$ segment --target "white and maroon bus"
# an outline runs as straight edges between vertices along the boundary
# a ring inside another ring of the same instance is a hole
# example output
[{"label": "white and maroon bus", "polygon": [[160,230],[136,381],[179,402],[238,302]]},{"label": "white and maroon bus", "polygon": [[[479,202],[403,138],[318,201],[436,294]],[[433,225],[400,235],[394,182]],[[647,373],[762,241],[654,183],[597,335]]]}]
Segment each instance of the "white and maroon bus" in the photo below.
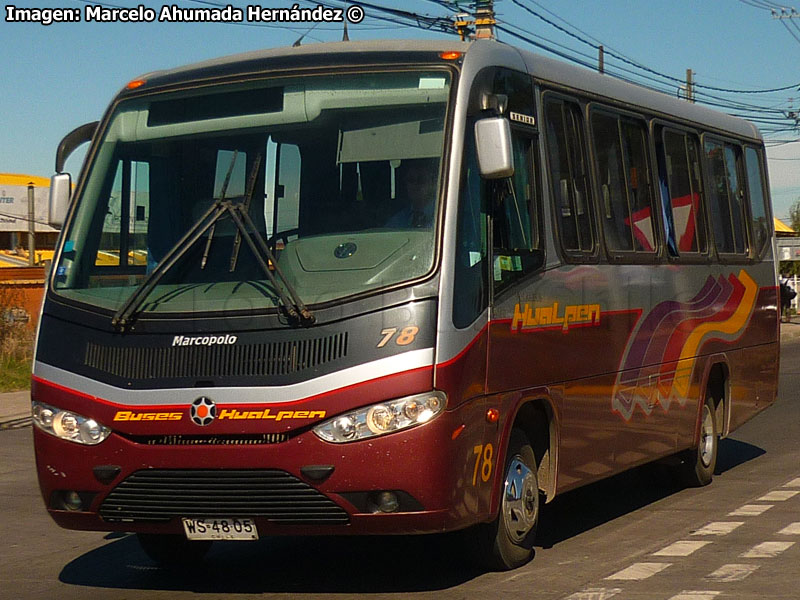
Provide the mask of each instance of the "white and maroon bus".
[{"label": "white and maroon bus", "polygon": [[718,440],[774,402],[777,390],[779,313],[763,138],[748,122],[493,41],[470,42],[346,42],[256,52],[146,75],[123,88],[100,122],[79,128],[61,142],[56,171],[76,144],[92,139],[74,194],[66,172],[53,176],[50,219],[63,228],[44,303],[33,370],[32,397],[39,482],[48,511],[59,525],[73,529],[136,532],[148,555],[163,562],[198,559],[213,540],[321,534],[413,534],[463,530],[476,554],[491,568],[510,569],[531,559],[540,505],[558,494],[651,461],[670,458],[691,485],[708,484],[714,472]]}]

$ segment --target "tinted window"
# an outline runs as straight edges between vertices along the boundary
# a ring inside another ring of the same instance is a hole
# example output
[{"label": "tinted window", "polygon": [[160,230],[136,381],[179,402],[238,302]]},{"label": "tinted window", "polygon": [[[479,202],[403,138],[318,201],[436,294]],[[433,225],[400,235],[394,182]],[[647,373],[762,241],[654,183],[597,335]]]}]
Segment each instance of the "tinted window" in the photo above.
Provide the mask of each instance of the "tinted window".
[{"label": "tinted window", "polygon": [[503,290],[507,285],[540,267],[543,262],[540,240],[538,204],[535,197],[536,186],[535,181],[533,142],[529,137],[515,133],[513,139],[513,144],[515,171],[513,177],[506,180],[492,181],[489,187],[493,205],[493,273],[495,291]]},{"label": "tinted window", "polygon": [[572,103],[552,99],[547,102],[545,109],[548,155],[552,196],[555,201],[555,212],[561,246],[568,253],[590,253],[594,247],[594,240],[590,198],[588,190],[588,175],[583,134],[583,125],[579,107]]},{"label": "tinted window", "polygon": [[[661,182],[666,202],[666,211],[667,231],[670,241],[670,248],[675,254],[702,253],[706,251],[704,211],[700,179],[699,150],[695,137],[681,132],[666,130],[663,135],[663,152],[664,159],[663,170],[666,176]],[[659,160],[661,160],[662,149],[659,149]]]},{"label": "tinted window", "polygon": [[744,254],[746,250],[744,222],[744,207],[743,203],[744,191],[741,185],[741,149],[737,146],[707,139],[705,149],[710,171],[711,185],[709,192],[709,201],[714,238],[714,242],[718,252],[724,254]]},{"label": "tinted window", "polygon": [[763,161],[761,153],[754,148],[748,146],[745,151],[745,161],[746,165],[750,207],[752,222],[752,241],[756,254],[760,254],[770,238],[770,231],[766,197],[764,192]]},{"label": "tinted window", "polygon": [[597,170],[601,193],[601,214],[607,247],[612,253],[622,251],[654,252],[656,248],[656,239],[654,234],[651,190],[647,152],[647,134],[644,125],[638,121],[602,113],[595,113],[592,121]]}]

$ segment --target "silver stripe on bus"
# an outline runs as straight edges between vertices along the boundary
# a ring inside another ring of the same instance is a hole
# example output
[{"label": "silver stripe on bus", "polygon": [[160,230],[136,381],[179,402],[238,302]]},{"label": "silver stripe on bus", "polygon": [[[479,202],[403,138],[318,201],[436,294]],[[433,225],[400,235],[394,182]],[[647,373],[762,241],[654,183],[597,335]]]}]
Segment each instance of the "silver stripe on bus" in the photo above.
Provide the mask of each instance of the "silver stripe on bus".
[{"label": "silver stripe on bus", "polygon": [[434,348],[427,348],[412,351],[359,365],[296,384],[281,386],[169,388],[141,390],[123,389],[37,361],[34,365],[34,376],[61,386],[120,405],[133,406],[190,404],[201,395],[209,395],[217,404],[241,404],[258,403],[271,404],[297,401],[341,388],[420,368],[433,366]]}]

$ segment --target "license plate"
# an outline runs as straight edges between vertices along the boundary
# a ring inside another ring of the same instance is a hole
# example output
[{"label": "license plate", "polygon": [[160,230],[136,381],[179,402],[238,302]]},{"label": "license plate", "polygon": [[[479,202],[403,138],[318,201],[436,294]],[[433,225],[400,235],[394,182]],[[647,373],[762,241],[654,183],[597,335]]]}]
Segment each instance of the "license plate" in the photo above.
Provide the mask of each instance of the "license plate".
[{"label": "license plate", "polygon": [[187,539],[192,540],[258,540],[258,533],[255,523],[250,519],[222,518],[183,518],[182,521]]}]

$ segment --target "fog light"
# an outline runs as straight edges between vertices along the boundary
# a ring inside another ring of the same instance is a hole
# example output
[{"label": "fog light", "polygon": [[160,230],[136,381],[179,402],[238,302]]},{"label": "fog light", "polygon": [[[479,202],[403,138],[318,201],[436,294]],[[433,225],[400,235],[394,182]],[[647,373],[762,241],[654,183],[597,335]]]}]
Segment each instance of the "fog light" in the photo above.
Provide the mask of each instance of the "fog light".
[{"label": "fog light", "polygon": [[80,511],[82,507],[82,501],[80,495],[75,491],[68,491],[63,493],[62,500],[65,509],[72,511]]},{"label": "fog light", "polygon": [[398,511],[400,504],[397,496],[394,492],[388,491],[380,491],[382,492],[377,492],[371,495],[371,499],[374,506],[373,512],[392,513]]}]

